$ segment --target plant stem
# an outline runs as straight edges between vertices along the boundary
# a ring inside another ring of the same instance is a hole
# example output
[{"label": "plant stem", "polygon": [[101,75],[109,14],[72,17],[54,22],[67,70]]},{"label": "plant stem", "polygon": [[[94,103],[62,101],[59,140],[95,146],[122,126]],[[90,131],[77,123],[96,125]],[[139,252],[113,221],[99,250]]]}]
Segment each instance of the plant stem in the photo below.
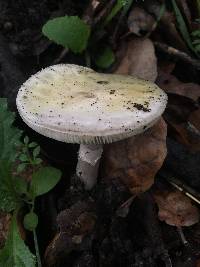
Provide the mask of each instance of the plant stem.
[{"label": "plant stem", "polygon": [[26,154],[29,160],[29,164],[34,165],[34,163],[31,156],[28,145],[24,145],[26,146]]},{"label": "plant stem", "polygon": [[34,242],[35,250],[36,254],[37,262],[38,267],[42,267],[40,255],[39,250],[38,242],[37,237],[36,230],[33,230]]}]

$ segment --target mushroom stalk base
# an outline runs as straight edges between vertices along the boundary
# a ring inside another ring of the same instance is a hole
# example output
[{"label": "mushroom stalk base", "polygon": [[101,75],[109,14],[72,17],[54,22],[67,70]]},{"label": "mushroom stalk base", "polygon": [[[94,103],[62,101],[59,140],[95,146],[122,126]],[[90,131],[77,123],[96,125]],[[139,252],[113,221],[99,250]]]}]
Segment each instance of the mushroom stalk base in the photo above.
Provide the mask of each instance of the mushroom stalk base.
[{"label": "mushroom stalk base", "polygon": [[84,184],[86,190],[90,190],[96,183],[97,179],[99,166],[100,160],[103,150],[103,146],[101,145],[85,145],[81,144],[80,146],[78,158],[78,162],[76,170],[77,175]]}]

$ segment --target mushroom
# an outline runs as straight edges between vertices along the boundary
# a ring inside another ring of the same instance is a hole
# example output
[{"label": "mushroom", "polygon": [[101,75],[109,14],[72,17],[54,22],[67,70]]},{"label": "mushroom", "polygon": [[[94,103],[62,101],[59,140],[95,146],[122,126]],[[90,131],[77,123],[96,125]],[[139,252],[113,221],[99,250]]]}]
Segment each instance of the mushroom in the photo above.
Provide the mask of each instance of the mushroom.
[{"label": "mushroom", "polygon": [[91,189],[96,182],[100,160],[103,150],[103,144],[113,142],[127,138],[140,133],[152,126],[159,118],[165,109],[167,101],[167,96],[160,88],[153,83],[130,76],[98,73],[88,68],[80,66],[68,64],[60,64],[45,68],[31,77],[23,84],[19,90],[16,101],[18,110],[24,122],[30,127],[42,135],[67,143],[76,143],[80,144],[76,173],[83,182],[87,190]]}]

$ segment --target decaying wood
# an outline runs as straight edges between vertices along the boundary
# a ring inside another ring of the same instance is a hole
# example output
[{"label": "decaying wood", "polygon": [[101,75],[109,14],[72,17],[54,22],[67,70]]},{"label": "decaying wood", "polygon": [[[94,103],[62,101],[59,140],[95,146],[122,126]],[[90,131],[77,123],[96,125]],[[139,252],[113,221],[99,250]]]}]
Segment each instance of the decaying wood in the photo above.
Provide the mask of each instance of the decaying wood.
[{"label": "decaying wood", "polygon": [[91,203],[84,202],[79,201],[73,205],[68,209],[64,210],[58,215],[57,220],[59,230],[58,232],[48,246],[45,252],[45,264],[49,267],[59,263],[70,254],[73,250],[75,251],[86,250],[90,248],[91,244],[91,239],[92,241],[91,235],[94,228],[96,219],[94,211],[93,211]]}]

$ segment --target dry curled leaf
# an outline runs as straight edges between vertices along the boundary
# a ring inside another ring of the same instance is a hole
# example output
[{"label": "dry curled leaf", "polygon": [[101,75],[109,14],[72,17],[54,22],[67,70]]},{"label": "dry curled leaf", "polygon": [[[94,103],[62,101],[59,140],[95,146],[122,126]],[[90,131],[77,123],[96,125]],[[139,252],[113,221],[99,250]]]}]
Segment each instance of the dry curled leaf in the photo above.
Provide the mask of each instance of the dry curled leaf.
[{"label": "dry curled leaf", "polygon": [[200,95],[200,85],[192,83],[184,83],[180,81],[173,75],[160,69],[157,81],[158,85],[165,91],[169,94],[168,105],[167,109],[165,113],[165,117],[167,121],[170,126],[171,133],[175,139],[188,147],[191,151],[195,152],[200,150],[200,133],[199,126],[200,122],[199,115],[198,103]]},{"label": "dry curled leaf", "polygon": [[176,140],[185,145],[186,145],[191,152],[195,152],[200,151],[200,132],[195,126],[188,122],[177,125],[179,124],[175,124],[171,123],[171,126],[173,126],[173,130],[177,131],[176,132],[176,136],[175,134]]},{"label": "dry curled leaf", "polygon": [[199,211],[196,206],[192,204],[190,199],[182,193],[178,191],[170,191],[172,192],[158,190],[160,191],[154,194],[154,197],[159,209],[158,215],[160,220],[165,222],[170,225],[179,227],[184,226],[190,226],[197,223],[199,220]]},{"label": "dry curled leaf", "polygon": [[157,82],[158,86],[168,93],[172,93],[184,96],[196,101],[200,98],[200,85],[193,83],[186,83],[182,82],[179,80],[173,75],[165,71],[159,70],[158,75]]},{"label": "dry curled leaf", "polygon": [[137,195],[149,189],[154,182],[155,175],[162,165],[166,155],[166,138],[167,130],[166,125],[163,119],[160,119],[159,122],[142,134],[138,135],[122,141],[113,143],[105,146],[104,155],[104,164],[103,168],[105,172],[104,178],[109,180],[110,179],[118,179],[124,184],[125,184],[132,194]]},{"label": "dry curled leaf", "polygon": [[130,32],[134,33],[139,36],[140,36],[144,33],[147,33],[151,31],[155,22],[155,20],[153,16],[152,16],[143,9],[139,7],[136,7],[134,6],[129,15],[127,23],[128,23],[128,27],[130,31]]},{"label": "dry curled leaf", "polygon": [[121,50],[125,52],[121,54],[122,58],[119,64],[119,65],[115,71],[115,73],[121,74],[134,75],[140,78],[154,82],[156,80],[157,74],[157,60],[155,54],[155,50],[152,42],[150,39],[134,38],[134,39],[128,42],[121,47]]}]

